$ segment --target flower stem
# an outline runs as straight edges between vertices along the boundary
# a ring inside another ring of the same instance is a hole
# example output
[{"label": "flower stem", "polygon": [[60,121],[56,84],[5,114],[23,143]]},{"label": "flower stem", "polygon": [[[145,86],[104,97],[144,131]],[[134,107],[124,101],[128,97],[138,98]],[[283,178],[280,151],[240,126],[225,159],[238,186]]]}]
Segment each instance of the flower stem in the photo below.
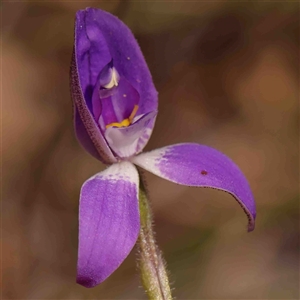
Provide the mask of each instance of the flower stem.
[{"label": "flower stem", "polygon": [[170,286],[165,263],[163,259],[162,254],[155,242],[154,232],[152,226],[153,223],[151,209],[148,201],[147,194],[143,180],[143,175],[139,169],[140,179],[139,202],[141,227],[138,242],[139,251],[138,252],[138,264],[141,274],[142,283],[149,300],[171,300],[172,298]]}]

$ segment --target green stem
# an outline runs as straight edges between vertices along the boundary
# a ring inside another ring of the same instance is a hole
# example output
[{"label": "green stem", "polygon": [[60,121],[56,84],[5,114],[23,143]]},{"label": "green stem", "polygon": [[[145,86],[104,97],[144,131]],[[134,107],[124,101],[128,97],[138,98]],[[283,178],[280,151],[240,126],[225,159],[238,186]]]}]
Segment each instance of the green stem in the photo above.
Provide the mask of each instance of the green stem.
[{"label": "green stem", "polygon": [[163,259],[162,254],[155,242],[154,232],[152,226],[153,223],[151,209],[147,197],[147,193],[143,181],[143,175],[139,169],[140,179],[139,201],[140,213],[140,217],[141,227],[138,242],[139,251],[138,252],[139,257],[138,260],[138,264],[140,269],[142,282],[144,289],[150,300],[171,300],[172,298],[170,286],[165,263]]}]

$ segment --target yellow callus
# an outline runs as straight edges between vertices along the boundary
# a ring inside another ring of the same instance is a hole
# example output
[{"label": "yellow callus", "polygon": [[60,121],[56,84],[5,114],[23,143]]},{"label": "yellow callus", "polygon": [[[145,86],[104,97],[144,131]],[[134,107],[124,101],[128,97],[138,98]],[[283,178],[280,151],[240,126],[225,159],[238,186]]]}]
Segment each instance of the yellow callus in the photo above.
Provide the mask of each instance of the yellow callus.
[{"label": "yellow callus", "polygon": [[106,129],[110,127],[115,127],[119,128],[124,127],[128,127],[132,122],[132,121],[136,114],[138,109],[138,105],[135,105],[132,112],[129,117],[129,118],[122,120],[124,121],[118,122],[114,122],[106,125]]}]

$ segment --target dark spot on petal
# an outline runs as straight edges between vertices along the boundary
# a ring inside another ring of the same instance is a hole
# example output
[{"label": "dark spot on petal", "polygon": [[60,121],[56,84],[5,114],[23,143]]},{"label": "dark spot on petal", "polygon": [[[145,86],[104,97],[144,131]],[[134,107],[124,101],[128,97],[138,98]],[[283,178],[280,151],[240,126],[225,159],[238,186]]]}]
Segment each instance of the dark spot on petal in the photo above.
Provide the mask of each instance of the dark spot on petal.
[{"label": "dark spot on petal", "polygon": [[209,173],[207,171],[203,170],[201,172],[202,175],[207,175]]}]

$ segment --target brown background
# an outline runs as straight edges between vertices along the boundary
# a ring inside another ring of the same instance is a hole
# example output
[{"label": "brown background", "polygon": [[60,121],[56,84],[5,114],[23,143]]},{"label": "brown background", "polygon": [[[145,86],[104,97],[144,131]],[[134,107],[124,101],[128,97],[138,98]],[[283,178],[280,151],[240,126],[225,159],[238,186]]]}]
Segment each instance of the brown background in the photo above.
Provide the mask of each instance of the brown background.
[{"label": "brown background", "polygon": [[76,10],[91,6],[102,8],[120,17],[134,32],[144,53],[159,93],[159,113],[155,130],[146,150],[181,142],[196,142],[217,148],[232,158],[240,167],[248,178],[256,198],[258,214],[256,230],[248,235],[246,231],[246,218],[240,208],[230,196],[220,192],[174,185],[151,174],[147,176],[155,218],[157,239],[168,263],[176,299],[299,299],[299,179],[298,158],[299,12],[299,2],[245,2],[219,1],[174,2],[118,1],[108,2],[28,1],[2,3],[2,101],[3,149],[2,224],[3,275],[2,286],[4,299],[145,299],[136,268],[134,251],[116,272],[101,285],[93,289],[85,289],[75,283],[77,251],[77,225],[78,197],[81,185],[88,178],[103,169],[103,165],[85,153],[74,138],[68,74],[73,41],[73,23]]}]

